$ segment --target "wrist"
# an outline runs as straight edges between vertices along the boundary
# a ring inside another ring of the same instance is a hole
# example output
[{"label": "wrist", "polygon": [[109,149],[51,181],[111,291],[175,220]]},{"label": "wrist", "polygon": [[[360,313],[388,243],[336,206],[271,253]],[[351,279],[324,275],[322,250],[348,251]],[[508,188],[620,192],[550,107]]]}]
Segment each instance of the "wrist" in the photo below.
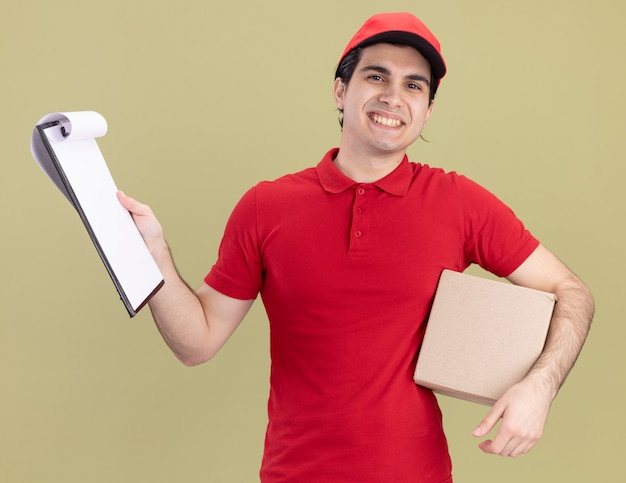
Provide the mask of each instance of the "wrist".
[{"label": "wrist", "polygon": [[547,373],[545,369],[534,367],[523,380],[532,386],[534,390],[546,396],[551,401],[555,398],[561,385],[556,376],[551,374]]},{"label": "wrist", "polygon": [[160,239],[152,242],[147,242],[148,248],[159,269],[163,272],[167,270],[168,265],[173,265],[172,257],[168,246],[164,239]]}]

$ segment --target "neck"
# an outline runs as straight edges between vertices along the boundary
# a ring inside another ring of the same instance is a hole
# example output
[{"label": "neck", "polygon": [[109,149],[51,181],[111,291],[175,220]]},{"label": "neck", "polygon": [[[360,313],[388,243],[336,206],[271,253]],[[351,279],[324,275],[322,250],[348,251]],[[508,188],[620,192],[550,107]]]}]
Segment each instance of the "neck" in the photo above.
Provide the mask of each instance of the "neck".
[{"label": "neck", "polygon": [[373,157],[356,153],[351,153],[340,147],[339,151],[334,161],[336,167],[345,175],[351,179],[359,183],[373,183],[383,178],[397,168],[404,158],[405,152]]}]

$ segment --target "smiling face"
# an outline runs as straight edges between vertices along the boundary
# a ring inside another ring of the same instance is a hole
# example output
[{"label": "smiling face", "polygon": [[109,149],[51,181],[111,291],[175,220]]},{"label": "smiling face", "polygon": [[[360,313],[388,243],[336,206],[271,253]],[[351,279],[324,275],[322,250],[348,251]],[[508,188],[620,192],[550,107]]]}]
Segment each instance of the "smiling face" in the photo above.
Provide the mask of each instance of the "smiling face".
[{"label": "smiling face", "polygon": [[368,159],[385,157],[401,158],[407,149],[420,135],[432,111],[432,104],[429,97],[431,73],[430,64],[416,49],[406,46],[381,43],[364,48],[353,75],[347,86],[339,77],[335,82],[334,90],[337,107],[344,112],[341,148],[344,156],[351,155]]}]

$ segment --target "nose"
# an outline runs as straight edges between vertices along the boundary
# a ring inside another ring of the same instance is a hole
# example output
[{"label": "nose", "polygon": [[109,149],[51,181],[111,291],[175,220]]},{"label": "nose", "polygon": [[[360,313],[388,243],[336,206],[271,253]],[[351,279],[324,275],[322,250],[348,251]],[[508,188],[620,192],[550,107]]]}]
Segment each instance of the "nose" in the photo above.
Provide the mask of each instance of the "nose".
[{"label": "nose", "polygon": [[380,101],[386,104],[391,107],[398,107],[401,103],[401,93],[400,86],[390,82],[384,85],[384,87],[379,97]]}]

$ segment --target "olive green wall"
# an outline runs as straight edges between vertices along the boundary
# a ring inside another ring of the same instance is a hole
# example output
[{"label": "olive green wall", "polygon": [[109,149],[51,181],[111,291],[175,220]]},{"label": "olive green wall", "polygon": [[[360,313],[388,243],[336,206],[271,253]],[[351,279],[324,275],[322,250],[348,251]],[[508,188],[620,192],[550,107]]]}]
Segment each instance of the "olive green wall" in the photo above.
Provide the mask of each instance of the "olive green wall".
[{"label": "olive green wall", "polygon": [[512,460],[483,455],[470,433],[488,409],[441,397],[457,482],[614,481],[622,476],[626,429],[624,373],[624,221],[626,32],[623,27],[626,8],[619,0],[429,1],[320,0],[313,2],[110,0],[105,2],[28,0],[7,2],[0,9],[0,189],[2,258],[0,344],[0,480],[10,482],[255,482],[262,450],[269,369],[267,323],[260,303],[213,362],[191,369],[181,366],[163,345],[147,310],[129,319],[76,213],[35,164],[28,147],[33,124],[49,111],[96,110],[107,118],[110,132],[98,142],[120,188],[152,205],[163,224],[182,274],[195,287],[213,263],[225,220],[241,194],[255,182],[313,165],[340,139],[331,90],[335,63],[351,35],[369,15],[380,10],[410,10],[422,17],[440,38],[449,68],[424,137],[430,141],[415,144],[410,158],[467,174],[507,201],[537,236],[588,282],[599,306],[592,333],[576,368],[554,404],[544,437],[531,454]]}]

